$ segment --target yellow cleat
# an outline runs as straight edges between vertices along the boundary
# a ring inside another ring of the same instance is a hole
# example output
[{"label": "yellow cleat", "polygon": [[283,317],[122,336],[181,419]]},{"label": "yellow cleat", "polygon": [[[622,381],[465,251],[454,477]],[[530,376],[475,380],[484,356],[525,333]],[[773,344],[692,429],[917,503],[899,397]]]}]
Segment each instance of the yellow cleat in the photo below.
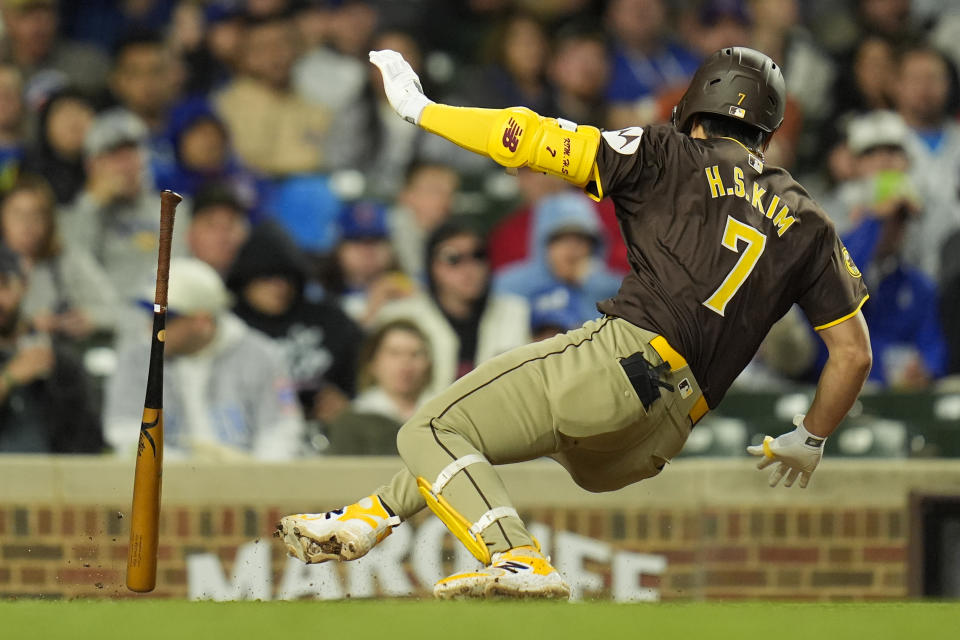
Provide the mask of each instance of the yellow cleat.
[{"label": "yellow cleat", "polygon": [[547,558],[534,547],[526,546],[514,548],[502,553],[494,554],[491,565],[480,570],[452,575],[436,583],[433,594],[440,599],[509,597],[513,598],[568,599],[570,595],[569,587]]},{"label": "yellow cleat", "polygon": [[347,561],[356,559],[366,554],[376,545],[392,533],[392,528],[400,524],[400,519],[389,512],[377,496],[373,495],[362,499],[356,503],[329,512],[313,514],[295,514],[282,518],[274,535],[282,539],[290,555],[306,563],[320,563],[330,560]]}]

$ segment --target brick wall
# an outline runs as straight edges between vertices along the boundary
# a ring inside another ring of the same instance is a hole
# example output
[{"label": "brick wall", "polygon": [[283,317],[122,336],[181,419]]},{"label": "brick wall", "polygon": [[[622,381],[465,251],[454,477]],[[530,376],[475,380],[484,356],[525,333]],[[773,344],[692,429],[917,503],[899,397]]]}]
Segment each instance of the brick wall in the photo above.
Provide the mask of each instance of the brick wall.
[{"label": "brick wall", "polygon": [[[663,599],[744,598],[831,599],[899,598],[906,596],[906,512],[899,509],[786,509],[730,508],[705,510],[533,509],[524,510],[525,520],[609,542],[618,550],[660,554],[668,558],[665,575],[644,577],[644,586],[659,588]],[[84,597],[123,597],[128,595],[123,585],[128,531],[123,507],[31,505],[23,504],[0,507],[0,594],[5,596]],[[238,546],[256,539],[272,546],[274,582],[279,582],[283,552],[270,535],[283,509],[272,507],[223,506],[207,507],[167,505],[161,520],[157,597],[186,597],[187,589],[186,555],[196,552],[217,553],[226,569],[232,565]],[[604,575],[607,588],[610,584],[610,566],[591,568]]]},{"label": "brick wall", "polygon": [[[503,476],[525,521],[603,541],[615,550],[664,555],[668,563],[661,576],[643,576],[642,586],[658,588],[663,600],[728,598],[843,599],[904,598],[907,594],[909,517],[908,496],[914,490],[960,493],[960,463],[828,463],[809,490],[769,489],[748,462],[684,461],[671,465],[669,481],[662,476],[613,494],[590,495],[572,485],[558,465],[533,463],[504,468]],[[68,461],[33,458],[19,461],[0,460],[0,596],[42,596],[52,598],[135,596],[124,588],[132,464],[102,460]],[[256,540],[270,548],[273,587],[279,585],[286,566],[283,550],[271,536],[276,521],[287,512],[327,509],[361,495],[353,487],[374,486],[391,476],[397,460],[328,460],[318,462],[266,467],[170,465],[166,468],[156,598],[187,596],[187,556],[203,552],[216,554],[228,576],[239,547]],[[592,563],[586,569],[603,576],[606,589],[594,595],[608,596],[612,580],[610,564]],[[410,523],[417,533],[426,515]],[[415,585],[426,592],[433,585]]]}]

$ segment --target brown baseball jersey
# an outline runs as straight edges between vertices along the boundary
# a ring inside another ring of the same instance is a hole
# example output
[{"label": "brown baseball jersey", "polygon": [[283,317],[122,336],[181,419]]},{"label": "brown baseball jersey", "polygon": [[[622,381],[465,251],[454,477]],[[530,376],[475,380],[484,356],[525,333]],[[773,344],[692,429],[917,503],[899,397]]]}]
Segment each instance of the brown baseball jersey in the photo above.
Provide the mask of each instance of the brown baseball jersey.
[{"label": "brown baseball jersey", "polygon": [[762,159],[733,138],[695,140],[664,124],[604,132],[597,156],[597,179],[585,188],[594,197],[612,197],[632,268],[615,297],[598,303],[598,310],[663,335],[687,360],[711,409],[717,405],[736,377],[751,360],[771,326],[797,302],[818,331],[854,316],[868,296],[860,273],[840,241],[830,219],[786,170],[763,165]]}]

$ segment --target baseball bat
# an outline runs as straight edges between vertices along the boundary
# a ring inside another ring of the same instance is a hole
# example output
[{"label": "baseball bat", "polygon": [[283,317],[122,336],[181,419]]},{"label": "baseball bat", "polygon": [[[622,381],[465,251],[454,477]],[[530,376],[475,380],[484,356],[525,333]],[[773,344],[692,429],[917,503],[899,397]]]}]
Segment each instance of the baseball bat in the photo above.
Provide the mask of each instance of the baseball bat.
[{"label": "baseball bat", "polygon": [[154,304],[153,329],[144,406],[140,428],[135,471],[126,580],[127,589],[137,592],[148,592],[154,589],[156,582],[163,458],[163,363],[167,298],[172,236],[176,207],[182,200],[181,196],[169,190],[161,192],[161,211],[158,264]]}]

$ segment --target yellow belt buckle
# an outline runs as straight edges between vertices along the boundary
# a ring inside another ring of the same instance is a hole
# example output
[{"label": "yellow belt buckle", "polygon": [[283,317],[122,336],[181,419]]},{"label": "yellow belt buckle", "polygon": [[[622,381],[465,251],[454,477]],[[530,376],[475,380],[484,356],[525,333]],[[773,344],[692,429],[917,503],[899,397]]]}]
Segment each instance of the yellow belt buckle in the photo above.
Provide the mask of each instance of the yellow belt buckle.
[{"label": "yellow belt buckle", "polygon": [[[687,366],[687,362],[668,342],[663,336],[659,335],[653,338],[649,344],[654,349],[664,362],[668,363],[671,368],[672,373],[683,367]],[[702,393],[687,416],[691,421],[691,428],[696,425],[703,416],[709,411],[709,407]]]}]

